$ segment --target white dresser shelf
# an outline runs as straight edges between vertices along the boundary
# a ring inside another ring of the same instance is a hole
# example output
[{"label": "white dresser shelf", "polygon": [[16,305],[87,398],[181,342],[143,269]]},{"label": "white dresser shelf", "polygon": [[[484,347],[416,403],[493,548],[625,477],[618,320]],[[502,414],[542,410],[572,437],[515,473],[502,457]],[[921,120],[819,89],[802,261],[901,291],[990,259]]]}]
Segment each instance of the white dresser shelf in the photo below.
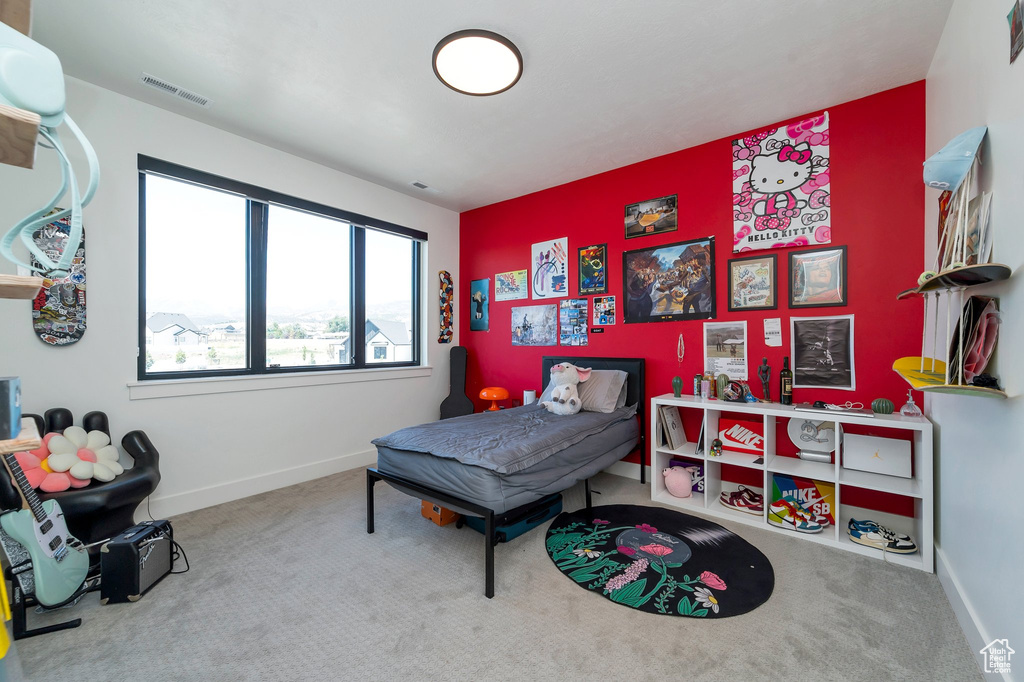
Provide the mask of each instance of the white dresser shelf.
[{"label": "white dresser shelf", "polygon": [[[884,560],[934,573],[933,516],[933,438],[931,421],[923,417],[907,417],[899,414],[866,416],[834,414],[819,415],[776,403],[736,403],[689,396],[675,397],[665,394],[651,399],[652,500],[687,511],[735,521],[781,533],[793,538],[819,543],[883,560],[881,550],[854,543],[847,534],[849,518],[870,519],[912,536],[920,550],[913,554],[886,553]],[[800,533],[767,524],[767,510],[771,502],[772,476],[777,473],[835,483],[836,524],[816,534]],[[843,468],[842,463],[842,431],[848,425],[871,427],[876,432],[891,429],[910,433],[912,441],[913,479]],[[825,419],[836,422],[838,446],[831,463],[814,462],[776,454],[776,420],[791,419]],[[722,412],[762,417],[765,453],[763,457],[725,450],[720,457],[708,457],[711,440],[717,437]],[[737,484],[722,480],[722,465],[729,465],[761,472],[762,488],[765,494],[765,510],[760,516],[740,512],[724,506],[718,502],[722,490],[736,490]],[[660,433],[660,405],[677,405],[687,423],[686,411],[698,411],[707,434],[702,451],[696,451],[696,433],[691,425],[686,431],[688,443],[677,449],[669,449]],[[674,457],[705,463],[705,493],[686,498],[676,498],[666,490],[662,471]],[[853,488],[899,495],[913,500],[914,518],[843,504],[843,489]]]}]

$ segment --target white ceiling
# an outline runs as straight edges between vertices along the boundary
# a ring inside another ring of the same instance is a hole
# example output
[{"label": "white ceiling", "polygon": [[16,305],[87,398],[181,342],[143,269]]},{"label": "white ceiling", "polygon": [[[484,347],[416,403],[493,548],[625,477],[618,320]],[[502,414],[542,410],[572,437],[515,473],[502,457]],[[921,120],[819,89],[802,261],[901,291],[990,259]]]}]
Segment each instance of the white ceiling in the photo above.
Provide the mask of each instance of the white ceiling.
[{"label": "white ceiling", "polygon": [[[460,212],[521,195],[915,81],[925,76],[953,0],[293,0],[36,0],[32,36],[59,54],[67,74]],[[443,86],[431,72],[432,48],[447,34],[463,28],[484,28],[503,34],[517,44],[525,60],[524,76],[513,89],[492,97],[465,97]],[[205,110],[138,84],[143,71],[212,98],[212,107]],[[417,180],[441,191],[435,195],[409,186]]]}]

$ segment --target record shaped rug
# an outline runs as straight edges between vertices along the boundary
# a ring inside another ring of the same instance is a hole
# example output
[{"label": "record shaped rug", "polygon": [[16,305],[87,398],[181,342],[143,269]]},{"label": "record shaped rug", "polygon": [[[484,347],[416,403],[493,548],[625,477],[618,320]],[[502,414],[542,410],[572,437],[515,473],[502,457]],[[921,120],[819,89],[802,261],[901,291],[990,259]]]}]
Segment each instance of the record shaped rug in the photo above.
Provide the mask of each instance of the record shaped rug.
[{"label": "record shaped rug", "polygon": [[619,604],[651,613],[702,618],[722,618],[746,613],[766,602],[772,593],[775,581],[773,568],[765,555],[741,537],[719,525],[698,517],[663,508],[631,505],[608,505],[559,514],[548,529],[546,551],[559,570],[581,587]]}]

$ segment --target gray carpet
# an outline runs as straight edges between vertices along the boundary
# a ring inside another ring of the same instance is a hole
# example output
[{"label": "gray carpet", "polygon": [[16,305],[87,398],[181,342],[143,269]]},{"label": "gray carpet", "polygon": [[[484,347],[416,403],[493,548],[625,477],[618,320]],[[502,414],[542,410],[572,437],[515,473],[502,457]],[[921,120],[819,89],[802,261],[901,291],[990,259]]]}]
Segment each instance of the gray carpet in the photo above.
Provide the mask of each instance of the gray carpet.
[{"label": "gray carpet", "polygon": [[[82,628],[17,642],[21,661],[28,680],[372,680],[561,680],[565,679],[694,680],[797,679],[806,682],[829,680],[968,680],[982,677],[935,576],[742,525],[724,523],[766,553],[776,569],[776,591],[767,603],[746,615],[713,621],[650,615],[622,607],[578,587],[558,572],[544,550],[544,528],[496,548],[496,597],[483,598],[482,536],[469,529],[440,528],[420,517],[418,502],[379,483],[377,487],[377,533],[365,534],[364,470],[357,470],[173,518],[176,538],[183,544],[193,565],[189,574],[168,577],[136,604],[100,606],[98,594],[89,594],[73,611],[85,621]],[[648,487],[621,477],[601,475],[594,479],[595,504],[650,504]],[[583,506],[581,486],[566,493],[567,509]],[[30,625],[44,624],[49,618],[30,614]]]}]

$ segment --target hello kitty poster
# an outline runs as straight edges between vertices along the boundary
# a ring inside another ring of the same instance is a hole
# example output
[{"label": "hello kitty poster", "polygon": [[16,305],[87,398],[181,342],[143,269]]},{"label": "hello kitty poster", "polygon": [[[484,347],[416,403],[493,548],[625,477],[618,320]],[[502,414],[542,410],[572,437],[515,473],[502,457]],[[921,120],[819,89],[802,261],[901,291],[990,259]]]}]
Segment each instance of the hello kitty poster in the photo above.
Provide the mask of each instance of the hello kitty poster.
[{"label": "hello kitty poster", "polygon": [[828,112],[781,127],[768,129],[732,141],[733,169],[734,252],[831,243],[831,226]]}]

